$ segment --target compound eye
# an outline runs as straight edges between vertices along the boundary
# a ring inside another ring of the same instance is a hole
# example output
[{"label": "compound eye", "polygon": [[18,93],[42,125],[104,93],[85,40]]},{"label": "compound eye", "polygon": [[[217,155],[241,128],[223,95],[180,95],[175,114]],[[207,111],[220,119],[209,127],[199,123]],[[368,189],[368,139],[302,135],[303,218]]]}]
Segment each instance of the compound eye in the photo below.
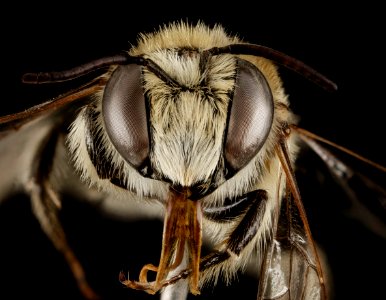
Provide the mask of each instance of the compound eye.
[{"label": "compound eye", "polygon": [[107,133],[112,143],[117,150],[127,162],[137,169],[141,167],[149,155],[149,143],[148,124],[145,100],[142,81],[142,67],[135,64],[118,66],[107,83],[105,89],[102,102],[102,110]]},{"label": "compound eye", "polygon": [[258,68],[251,63],[238,58],[238,68],[233,99],[231,105],[228,127],[225,143],[225,158],[227,163],[234,171],[238,171],[243,167],[255,156],[265,143],[272,126],[273,118],[273,97],[269,86],[264,76]]}]

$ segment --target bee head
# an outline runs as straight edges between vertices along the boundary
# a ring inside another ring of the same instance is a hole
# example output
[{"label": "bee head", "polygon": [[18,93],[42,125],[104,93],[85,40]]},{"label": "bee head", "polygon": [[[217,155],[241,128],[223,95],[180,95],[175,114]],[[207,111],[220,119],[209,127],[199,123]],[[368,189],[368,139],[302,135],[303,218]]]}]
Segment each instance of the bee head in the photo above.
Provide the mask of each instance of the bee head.
[{"label": "bee head", "polygon": [[132,64],[117,67],[106,86],[102,103],[103,116],[107,133],[115,148],[127,162],[145,176],[169,182],[173,185],[192,188],[194,194],[204,195],[218,186],[250,162],[265,143],[273,122],[273,97],[266,79],[256,66],[249,62],[231,55],[221,55],[211,56],[197,49],[167,49],[152,53],[148,59],[151,63],[150,67]]}]

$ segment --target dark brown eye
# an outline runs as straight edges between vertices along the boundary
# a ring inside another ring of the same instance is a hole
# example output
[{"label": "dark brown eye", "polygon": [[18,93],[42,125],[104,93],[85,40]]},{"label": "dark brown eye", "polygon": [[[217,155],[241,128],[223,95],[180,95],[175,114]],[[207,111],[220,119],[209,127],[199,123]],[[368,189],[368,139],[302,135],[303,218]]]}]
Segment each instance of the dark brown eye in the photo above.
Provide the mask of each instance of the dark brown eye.
[{"label": "dark brown eye", "polygon": [[225,143],[225,158],[230,167],[235,171],[239,170],[249,162],[263,146],[271,129],[273,118],[273,99],[271,91],[267,82],[264,76],[258,68],[251,63],[238,58],[238,68],[233,99],[231,105],[228,127]]},{"label": "dark brown eye", "polygon": [[138,169],[144,162],[149,154],[149,142],[147,116],[141,76],[141,66],[134,64],[130,64],[117,67],[106,85],[103,97],[102,108],[106,130],[109,137],[112,143],[125,160]]}]

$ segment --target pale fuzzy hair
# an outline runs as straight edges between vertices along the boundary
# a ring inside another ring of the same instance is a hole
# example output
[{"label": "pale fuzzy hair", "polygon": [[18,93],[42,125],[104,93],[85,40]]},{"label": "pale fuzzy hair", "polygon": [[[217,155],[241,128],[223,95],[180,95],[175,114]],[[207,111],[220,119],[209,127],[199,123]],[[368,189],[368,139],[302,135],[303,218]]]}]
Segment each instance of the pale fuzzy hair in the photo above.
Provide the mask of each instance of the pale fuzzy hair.
[{"label": "pale fuzzy hair", "polygon": [[189,48],[208,49],[214,47],[220,47],[232,44],[239,43],[240,39],[236,36],[229,36],[221,25],[216,25],[211,28],[199,21],[196,25],[190,25],[184,22],[174,22],[174,23],[163,25],[158,31],[150,33],[144,33],[140,34],[137,42],[137,46],[132,48],[130,51],[130,55],[140,55],[154,52],[161,49],[172,48],[178,48],[185,47]]}]

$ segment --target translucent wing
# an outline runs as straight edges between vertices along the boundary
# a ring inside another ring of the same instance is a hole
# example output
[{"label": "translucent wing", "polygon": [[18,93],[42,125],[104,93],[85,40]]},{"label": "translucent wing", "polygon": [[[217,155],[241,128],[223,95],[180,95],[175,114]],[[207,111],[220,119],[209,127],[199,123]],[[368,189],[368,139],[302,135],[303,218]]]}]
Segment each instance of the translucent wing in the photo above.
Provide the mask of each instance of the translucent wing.
[{"label": "translucent wing", "polygon": [[[385,188],[386,184],[385,176],[386,172],[386,168],[357,154],[352,151],[320,137],[301,128],[295,128],[300,137],[321,159],[325,164],[330,172],[334,180],[342,189],[346,194],[350,202],[348,211],[350,216],[356,219],[374,233],[385,239],[386,237],[386,192]],[[322,144],[328,144],[334,148],[342,151],[358,161],[361,161],[371,167],[371,169],[379,171],[378,173],[372,173],[372,175],[366,175],[352,166],[340,159],[325,147]]]},{"label": "translucent wing", "polygon": [[288,197],[283,203],[276,233],[276,236],[271,243],[266,255],[263,268],[264,274],[260,283],[258,299],[324,299],[324,294],[323,277],[318,266],[318,257],[315,255],[313,241],[308,238],[303,225],[299,217],[296,205],[294,205],[292,197]]},{"label": "translucent wing", "polygon": [[286,197],[284,198],[280,209],[275,216],[275,225],[273,237],[268,247],[263,261],[260,275],[258,299],[274,299],[313,300],[326,299],[326,294],[324,280],[321,266],[315,244],[312,238],[310,230],[290,162],[288,158],[288,154],[284,140],[277,151],[283,167],[284,172],[286,176]]},{"label": "translucent wing", "polygon": [[56,98],[53,100],[34,106],[30,109],[13,114],[0,117],[0,168],[1,172],[7,172],[1,174],[0,189],[0,200],[15,192],[20,192],[26,190],[29,178],[34,175],[34,169],[42,154],[43,150],[49,142],[54,143],[53,139],[65,132],[69,123],[74,118],[76,110],[82,105],[86,105],[90,98],[88,96],[98,91],[103,84],[104,78],[98,78],[88,84]]},{"label": "translucent wing", "polygon": [[[84,86],[69,93],[58,97],[51,101],[33,107],[25,111],[0,118],[0,200],[6,199],[14,194],[21,193],[27,194],[31,200],[32,209],[43,230],[51,240],[56,248],[61,252],[68,263],[81,291],[86,299],[96,299],[97,296],[87,283],[82,266],[68,244],[66,236],[59,219],[58,214],[61,203],[58,191],[62,190],[59,184],[70,184],[66,172],[71,169],[64,151],[64,137],[67,132],[67,127],[74,118],[78,109],[91,101],[89,96],[93,94],[103,87],[101,80],[97,79]],[[54,170],[59,170],[66,180],[55,181]]]}]

